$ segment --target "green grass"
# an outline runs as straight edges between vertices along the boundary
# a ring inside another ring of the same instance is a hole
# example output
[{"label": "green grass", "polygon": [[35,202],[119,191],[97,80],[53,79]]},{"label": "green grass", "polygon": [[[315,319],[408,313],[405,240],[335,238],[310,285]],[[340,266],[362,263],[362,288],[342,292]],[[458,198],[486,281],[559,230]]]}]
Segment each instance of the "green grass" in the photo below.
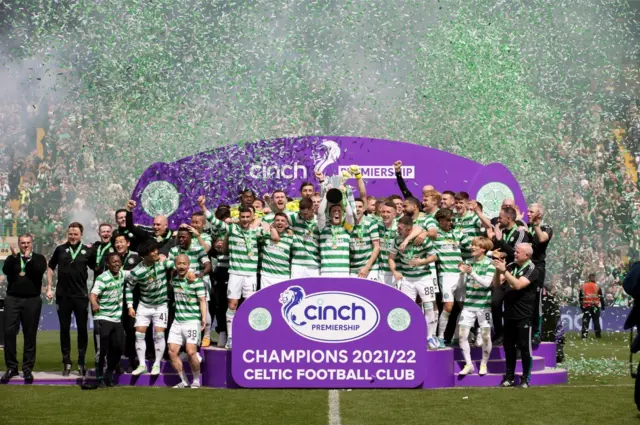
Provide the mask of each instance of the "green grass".
[{"label": "green grass", "polygon": [[[527,390],[490,388],[478,389],[461,388],[429,391],[409,390],[365,390],[340,392],[341,418],[342,425],[353,425],[449,423],[475,425],[496,423],[501,425],[514,424],[637,424],[640,420],[633,402],[633,383],[628,374],[628,334],[609,333],[600,340],[590,339],[584,342],[575,334],[568,334],[565,352],[570,370],[570,383],[565,386],[531,388]],[[294,424],[311,425],[328,423],[328,403],[327,390],[218,390],[208,389],[179,391],[166,388],[121,388],[93,391],[82,391],[76,387],[0,386],[0,424],[34,424],[43,425],[85,423],[114,425],[125,424],[172,424],[203,420],[205,411],[208,418],[219,418],[225,425],[242,424]],[[61,364],[57,332],[41,332],[38,337],[38,352],[36,370],[60,370]],[[86,358],[93,356],[92,341]],[[73,352],[75,357],[75,334],[72,334]]]}]

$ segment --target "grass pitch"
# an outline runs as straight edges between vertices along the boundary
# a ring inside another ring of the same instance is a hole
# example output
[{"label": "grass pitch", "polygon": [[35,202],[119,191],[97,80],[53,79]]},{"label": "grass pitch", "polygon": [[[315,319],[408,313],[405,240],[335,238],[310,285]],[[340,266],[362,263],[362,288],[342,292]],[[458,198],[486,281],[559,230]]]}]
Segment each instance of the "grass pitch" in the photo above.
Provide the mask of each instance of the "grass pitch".
[{"label": "grass pitch", "polygon": [[[443,423],[478,425],[483,424],[557,424],[561,425],[612,424],[640,424],[640,417],[633,402],[633,384],[628,371],[628,334],[610,333],[600,340],[590,339],[584,342],[576,334],[569,334],[565,351],[567,355],[565,366],[570,369],[569,385],[550,387],[533,387],[527,390],[488,388],[460,388],[437,390],[367,390],[339,391],[339,416],[330,415],[328,390],[175,390],[168,388],[118,388],[84,392],[77,387],[0,386],[0,424],[33,424],[44,425],[86,423],[93,425],[147,424],[154,425],[184,423],[188,421],[219,421],[225,425],[244,424],[291,424],[312,425],[316,424],[367,425]],[[57,332],[41,332],[38,336],[37,370],[62,370]],[[93,358],[91,341],[87,359]]]}]

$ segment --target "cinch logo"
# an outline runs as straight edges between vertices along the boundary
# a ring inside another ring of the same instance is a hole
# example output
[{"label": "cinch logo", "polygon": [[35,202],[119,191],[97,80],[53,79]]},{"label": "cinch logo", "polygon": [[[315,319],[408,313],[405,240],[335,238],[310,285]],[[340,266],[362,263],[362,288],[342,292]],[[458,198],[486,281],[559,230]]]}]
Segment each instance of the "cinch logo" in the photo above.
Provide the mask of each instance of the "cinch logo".
[{"label": "cinch logo", "polygon": [[307,295],[301,286],[292,286],[280,294],[280,299],[282,316],[292,330],[303,337],[315,341],[330,343],[339,343],[357,340],[368,335],[376,329],[380,320],[380,314],[376,306],[368,300],[358,295],[340,291],[327,291]]},{"label": "cinch logo", "polygon": [[293,165],[266,165],[268,164],[258,165],[258,164],[251,166],[249,174],[252,178],[266,180],[273,178],[296,179],[307,180],[307,169],[305,166],[295,162]]},{"label": "cinch logo", "polygon": [[[308,171],[306,166],[298,163],[283,165],[272,165],[267,159],[261,164],[256,164],[251,166],[249,173],[252,178],[266,180],[273,178],[280,179],[297,179],[306,180],[308,175]],[[312,151],[312,157],[314,161],[314,171],[318,171],[323,172],[330,165],[334,163],[339,159],[341,152],[339,145],[335,141],[325,140]]]}]

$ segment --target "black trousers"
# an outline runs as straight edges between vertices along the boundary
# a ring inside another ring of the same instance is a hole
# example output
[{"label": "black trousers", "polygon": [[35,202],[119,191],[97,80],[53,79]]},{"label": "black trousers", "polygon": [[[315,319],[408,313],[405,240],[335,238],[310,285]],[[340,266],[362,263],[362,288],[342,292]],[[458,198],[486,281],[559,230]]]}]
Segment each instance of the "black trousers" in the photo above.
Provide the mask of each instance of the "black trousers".
[{"label": "black trousers", "polygon": [[504,336],[503,325],[503,303],[505,292],[503,288],[494,286],[492,290],[492,316],[494,331],[494,338],[498,338]]},{"label": "black trousers", "polygon": [[88,342],[88,308],[89,302],[88,298],[79,298],[64,296],[56,296],[57,311],[60,325],[60,340],[63,364],[71,364],[70,331],[72,313],[75,317],[77,326],[78,364],[85,365],[85,358]]},{"label": "black trousers", "polygon": [[582,338],[588,338],[589,328],[590,322],[593,320],[594,327],[596,339],[601,337],[600,314],[601,310],[600,307],[592,306],[593,307],[583,308],[582,324],[581,333]]},{"label": "black trousers", "polygon": [[530,377],[532,361],[531,352],[531,318],[517,320],[512,320],[506,319],[504,322],[504,348],[506,360],[506,373],[505,377],[510,380],[514,380],[517,356],[516,350],[520,349],[523,369],[523,381],[528,382]]},{"label": "black trousers", "polygon": [[226,315],[228,299],[227,298],[227,294],[229,275],[229,269],[225,267],[216,267],[213,273],[214,280],[212,283],[214,286],[214,291],[215,304],[215,316],[217,321],[217,325],[215,329],[216,333],[226,332]]},{"label": "black trousers", "polygon": [[536,296],[533,315],[532,319],[533,331],[533,335],[540,335],[542,326],[542,288],[544,287],[544,283],[546,272],[545,268],[541,266],[535,265],[539,273],[538,278],[536,292]]},{"label": "black trousers", "polygon": [[26,373],[32,371],[35,363],[36,355],[36,337],[41,313],[42,301],[40,296],[23,298],[7,295],[5,299],[4,326],[3,326],[5,342],[4,352],[5,364],[8,369],[18,370],[17,349],[17,336],[21,326],[23,331],[24,343],[22,370]]},{"label": "black trousers", "polygon": [[112,374],[120,360],[124,347],[124,332],[121,323],[112,322],[105,320],[98,320],[94,322],[94,330],[98,331],[99,342],[100,350],[96,370],[96,374],[98,378],[102,377],[105,370],[105,361],[106,363],[106,374]]}]

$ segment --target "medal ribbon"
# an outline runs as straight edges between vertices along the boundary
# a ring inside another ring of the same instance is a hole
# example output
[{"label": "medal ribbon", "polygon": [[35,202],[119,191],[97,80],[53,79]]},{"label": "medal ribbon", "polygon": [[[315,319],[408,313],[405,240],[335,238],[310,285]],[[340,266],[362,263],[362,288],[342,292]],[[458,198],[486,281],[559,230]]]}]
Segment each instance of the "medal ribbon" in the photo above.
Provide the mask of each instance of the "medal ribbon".
[{"label": "medal ribbon", "polygon": [[111,247],[111,242],[110,242],[101,247],[97,247],[97,253],[96,264],[99,266],[103,257],[105,252]]},{"label": "medal ribbon", "polygon": [[509,240],[514,232],[516,231],[517,227],[515,224],[509,233],[504,241],[508,243]]},{"label": "medal ribbon", "polygon": [[82,244],[79,244],[78,247],[75,252],[73,250],[70,245],[69,247],[69,251],[72,258],[71,262],[73,262],[76,258],[82,248]]},{"label": "medal ribbon", "polygon": [[333,226],[332,224],[331,228],[332,236],[332,244],[333,246],[337,246],[337,238],[338,234],[339,226]]},{"label": "medal ribbon", "polygon": [[21,255],[20,257],[21,271],[21,275],[24,275],[25,271],[26,263],[28,263],[29,259],[27,262],[24,262],[23,258]]},{"label": "medal ribbon", "polygon": [[526,261],[518,270],[517,267],[514,271],[513,275],[517,277],[517,274],[521,272],[523,269],[529,265],[531,261],[529,260]]},{"label": "medal ribbon", "polygon": [[253,242],[251,237],[250,236],[249,231],[241,230],[240,232],[242,235],[245,242],[246,249],[248,256],[251,256],[252,254]]}]

